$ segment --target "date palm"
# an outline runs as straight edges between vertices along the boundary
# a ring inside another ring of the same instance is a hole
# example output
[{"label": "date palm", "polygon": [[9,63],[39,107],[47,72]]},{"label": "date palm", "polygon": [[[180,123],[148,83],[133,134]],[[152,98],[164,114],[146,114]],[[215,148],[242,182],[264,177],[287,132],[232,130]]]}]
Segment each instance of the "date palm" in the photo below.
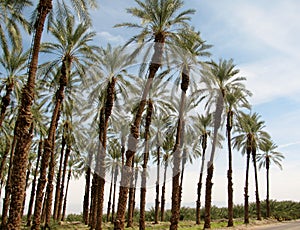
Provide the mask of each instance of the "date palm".
[{"label": "date palm", "polygon": [[[80,81],[84,84],[88,73],[93,70],[93,65],[97,60],[97,56],[94,54],[97,47],[89,44],[95,36],[95,33],[89,30],[89,26],[84,24],[76,25],[74,16],[66,15],[66,19],[64,22],[60,21],[54,22],[52,27],[49,29],[57,43],[49,42],[43,44],[41,51],[48,54],[53,54],[55,59],[43,64],[41,72],[47,74],[44,76],[49,77],[55,67],[59,67],[60,69],[57,81],[59,85],[55,94],[55,99],[50,126],[49,126],[47,139],[45,139],[44,146],[44,150],[41,163],[40,176],[37,188],[37,197],[34,214],[33,229],[39,229],[40,225],[40,219],[43,194],[43,190],[45,186],[46,173],[51,155],[54,151],[54,145],[56,137],[56,131],[61,111],[61,106],[63,102],[65,94],[65,88],[70,86],[72,82],[71,78],[76,77]],[[72,71],[76,73],[75,77],[72,72]]]},{"label": "date palm", "polygon": [[210,55],[206,50],[211,47],[204,42],[201,38],[199,32],[195,32],[192,28],[187,28],[181,31],[180,32],[175,40],[175,46],[173,51],[175,56],[174,64],[179,70],[181,82],[180,81],[181,95],[178,112],[178,117],[176,135],[176,139],[173,150],[173,158],[174,162],[172,184],[172,214],[170,222],[171,222],[170,230],[178,228],[178,223],[180,215],[181,186],[180,185],[180,162],[182,159],[182,144],[184,143],[186,115],[190,108],[191,102],[193,102],[193,98],[191,96],[187,102],[188,87],[190,86],[190,82],[194,72],[199,70],[199,65],[200,61],[197,58]]},{"label": "date palm", "polygon": [[147,0],[142,1],[140,0],[135,0],[138,6],[139,7],[128,8],[126,11],[141,20],[142,24],[128,23],[123,23],[116,26],[123,26],[141,29],[140,33],[132,38],[129,42],[153,41],[154,38],[154,52],[149,65],[148,79],[143,91],[139,105],[131,126],[130,137],[127,145],[131,147],[127,149],[126,156],[126,168],[128,172],[123,171],[121,182],[123,186],[120,187],[118,209],[115,224],[115,229],[124,229],[124,218],[125,214],[128,190],[130,180],[128,176],[137,147],[137,141],[139,137],[139,130],[141,119],[146,103],[147,99],[146,99],[152,84],[152,81],[162,64],[162,59],[165,42],[171,39],[177,33],[178,28],[187,27],[187,21],[190,20],[189,14],[194,13],[194,10],[187,10],[180,12],[178,12],[181,7],[182,9],[183,3],[181,0],[153,0],[155,1]]},{"label": "date palm", "polygon": [[260,169],[265,166],[266,170],[267,189],[266,204],[266,217],[269,218],[271,210],[270,211],[269,191],[269,183],[270,185],[269,179],[270,181],[269,175],[269,171],[271,163],[273,163],[279,167],[281,170],[282,168],[281,162],[284,158],[284,155],[280,152],[279,152],[275,150],[279,147],[271,140],[267,140],[266,142],[260,144],[259,149],[264,153],[258,153],[257,156],[257,160],[259,163],[259,169]]},{"label": "date palm", "polygon": [[213,140],[210,158],[207,169],[206,187],[205,200],[205,219],[204,228],[210,228],[211,214],[210,216],[211,208],[212,178],[213,176],[214,166],[213,162],[215,153],[217,146],[217,142],[224,115],[225,98],[228,93],[233,89],[242,89],[245,87],[242,82],[246,79],[243,77],[237,77],[239,70],[235,69],[235,66],[232,59],[228,60],[229,61],[220,59],[218,63],[211,61],[204,65],[202,72],[202,77],[201,82],[204,83],[204,89],[199,91],[207,98],[207,102],[206,106],[210,109],[215,106],[214,112],[213,131]]},{"label": "date palm", "polygon": [[[14,169],[12,173],[12,186],[18,189],[13,189],[11,197],[10,214],[8,226],[10,228],[20,228],[21,218],[21,210],[25,188],[26,172],[26,163],[28,159],[28,152],[30,147],[30,143],[32,139],[32,122],[33,120],[31,110],[35,93],[36,77],[41,40],[47,15],[52,10],[52,0],[40,0],[37,7],[31,48],[31,54],[28,61],[29,65],[27,82],[23,87],[19,111],[17,118],[15,133],[16,141],[15,156],[13,162]],[[86,3],[84,5],[89,7],[91,2],[95,2],[92,0],[78,0],[74,1],[71,1],[76,10],[85,13],[84,8],[81,3]],[[18,3],[23,3],[27,1],[18,1]]]},{"label": "date palm", "polygon": [[232,147],[231,132],[235,121],[234,116],[238,116],[237,115],[240,109],[245,108],[250,109],[250,106],[247,97],[252,95],[249,91],[244,88],[232,88],[231,91],[226,94],[225,101],[227,106],[226,115],[226,128],[228,148],[228,172],[227,170],[228,183],[228,227],[232,227],[233,225],[233,193],[232,172]]},{"label": "date palm", "polygon": [[256,210],[257,220],[261,219],[260,207],[260,203],[258,189],[257,171],[256,164],[256,157],[257,159],[256,152],[260,144],[265,142],[270,139],[269,134],[263,130],[264,126],[264,121],[260,121],[260,115],[256,113],[248,114],[241,112],[239,115],[235,130],[236,135],[233,139],[234,141],[234,145],[238,150],[242,150],[242,154],[246,154],[247,159],[246,162],[246,173],[245,186],[244,190],[245,192],[244,196],[245,200],[244,209],[245,209],[244,214],[244,220],[245,224],[249,223],[249,215],[248,192],[248,184],[249,168],[250,158],[252,154],[253,167],[254,165],[256,196]]},{"label": "date palm", "polygon": [[198,115],[193,117],[195,128],[195,132],[200,135],[199,139],[202,149],[202,155],[200,173],[199,180],[197,186],[197,191],[196,212],[196,224],[200,225],[200,216],[201,202],[200,197],[201,199],[202,180],[204,168],[205,157],[208,141],[208,139],[211,133],[210,128],[211,127],[213,118],[212,119],[212,114],[208,113],[204,115]]}]

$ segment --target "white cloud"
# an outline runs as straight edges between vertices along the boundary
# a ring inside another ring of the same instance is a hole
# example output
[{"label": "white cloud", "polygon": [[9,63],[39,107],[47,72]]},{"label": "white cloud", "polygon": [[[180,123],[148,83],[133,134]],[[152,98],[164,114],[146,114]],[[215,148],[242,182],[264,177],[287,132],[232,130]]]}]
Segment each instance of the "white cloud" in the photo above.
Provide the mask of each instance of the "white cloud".
[{"label": "white cloud", "polygon": [[103,43],[103,39],[104,40],[109,43],[112,43],[118,45],[123,45],[125,41],[125,39],[120,35],[114,35],[108,32],[104,31],[102,32],[98,32],[97,34],[100,38],[101,39],[101,43]]}]

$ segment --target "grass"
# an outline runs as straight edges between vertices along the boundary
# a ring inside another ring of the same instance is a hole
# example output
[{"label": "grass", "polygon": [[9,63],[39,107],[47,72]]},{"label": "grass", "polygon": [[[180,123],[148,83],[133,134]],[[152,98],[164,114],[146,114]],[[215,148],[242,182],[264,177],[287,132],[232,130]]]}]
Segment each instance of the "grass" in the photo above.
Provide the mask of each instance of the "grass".
[{"label": "grass", "polygon": [[[72,221],[74,222],[68,222],[56,223],[52,224],[51,229],[54,230],[62,230],[66,229],[81,230],[88,230],[89,228],[85,225],[77,221]],[[181,229],[198,230],[203,229],[203,221],[200,225],[196,225],[194,221],[181,221],[178,228]],[[154,224],[150,222],[146,222],[146,229],[149,230],[165,230],[169,229],[170,223],[168,222],[162,222],[158,224]],[[219,220],[217,221],[213,221],[211,224],[211,228],[214,229],[223,228],[227,226],[227,221],[225,220]],[[107,230],[111,230],[113,229],[113,225],[109,223],[103,223],[103,229]],[[241,225],[244,223],[240,220],[236,220],[235,222],[235,226]],[[127,228],[125,229],[131,230],[135,230],[139,228],[137,223],[133,228]],[[26,229],[26,230],[31,228],[23,228]]]}]

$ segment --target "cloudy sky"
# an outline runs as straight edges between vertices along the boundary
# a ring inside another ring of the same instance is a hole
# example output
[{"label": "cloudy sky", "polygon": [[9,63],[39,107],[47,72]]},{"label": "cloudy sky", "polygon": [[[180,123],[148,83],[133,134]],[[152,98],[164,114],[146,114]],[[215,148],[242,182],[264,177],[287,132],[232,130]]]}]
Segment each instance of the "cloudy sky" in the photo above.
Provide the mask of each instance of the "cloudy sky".
[{"label": "cloudy sky", "polygon": [[[300,80],[299,76],[300,54],[300,16],[299,12],[300,6],[300,1],[294,0],[246,0],[242,1],[236,0],[186,0],[185,8],[192,8],[197,10],[190,23],[200,31],[203,39],[214,46],[211,50],[212,56],[216,61],[220,58],[233,58],[235,63],[240,70],[241,75],[247,77],[247,86],[254,94],[251,100],[253,111],[260,113],[266,124],[266,129],[271,135],[275,143],[279,146],[278,150],[285,155],[282,171],[275,167],[271,167],[271,190],[270,195],[272,199],[281,200],[295,200],[300,201],[299,193],[300,187],[300,156],[299,152],[300,144],[299,118],[300,114]],[[113,28],[114,24],[136,20],[126,13],[126,8],[136,5],[132,0],[104,0],[99,2],[100,9],[93,13],[94,29],[97,33],[97,42],[104,47],[108,42],[115,45],[122,44],[138,31],[131,29]],[[227,159],[227,150],[219,150],[216,157],[213,192],[213,204],[225,206],[227,198],[227,181],[226,177]],[[244,171],[245,160],[240,153],[234,152],[234,172],[233,176],[234,184],[234,202],[238,204],[243,203]],[[190,167],[184,180],[183,205],[194,205],[196,198],[196,185],[199,173],[199,165]],[[84,179],[79,181],[72,182],[69,208],[69,212],[81,212]],[[260,185],[260,198],[265,200],[266,192],[265,170],[261,170],[259,175]],[[251,167],[250,176],[250,200],[254,201],[254,185],[253,171]],[[154,189],[148,189],[148,202],[154,203]],[[168,193],[172,183],[168,182]]]}]

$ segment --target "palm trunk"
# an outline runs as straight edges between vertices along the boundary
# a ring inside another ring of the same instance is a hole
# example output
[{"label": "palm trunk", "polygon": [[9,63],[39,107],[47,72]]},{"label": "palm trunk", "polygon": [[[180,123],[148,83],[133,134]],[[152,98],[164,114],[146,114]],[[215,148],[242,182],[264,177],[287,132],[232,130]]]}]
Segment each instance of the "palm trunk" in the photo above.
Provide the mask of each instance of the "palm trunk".
[{"label": "palm trunk", "polygon": [[256,202],[256,210],[257,220],[261,220],[261,212],[260,203],[258,187],[258,177],[257,173],[256,156],[256,149],[253,148],[252,151],[252,158],[254,167],[255,179],[255,184],[256,192],[255,190]]},{"label": "palm trunk", "polygon": [[31,193],[28,207],[27,218],[27,225],[28,227],[31,226],[31,222],[32,212],[33,204],[35,195],[36,183],[36,179],[38,171],[39,164],[41,155],[42,155],[43,142],[42,139],[39,141],[38,152],[37,158],[36,165],[34,172],[34,177],[32,183]]},{"label": "palm trunk", "polygon": [[[4,171],[6,163],[6,160],[11,148],[10,142],[8,138],[6,141],[6,143],[5,150],[1,160],[0,169],[0,183],[3,184],[4,182]],[[0,191],[0,199],[1,197],[1,189]]]},{"label": "palm trunk", "polygon": [[[60,84],[59,88],[56,93],[56,100],[54,109],[52,114],[51,123],[48,132],[48,136],[44,143],[44,151],[42,157],[42,162],[40,170],[40,176],[37,187],[35,207],[33,224],[32,226],[32,230],[39,230],[40,228],[41,222],[40,218],[41,214],[41,209],[43,197],[43,191],[45,187],[46,183],[46,174],[49,163],[50,158],[52,158],[52,154],[54,154],[54,148],[56,137],[56,131],[58,124],[59,119],[61,110],[61,106],[64,98],[64,90],[67,85],[68,81],[68,77],[70,74],[70,68],[71,60],[65,56],[61,69]],[[55,160],[51,166],[56,165],[55,164]],[[52,193],[51,189],[48,191]],[[51,167],[49,169],[51,172]],[[51,182],[53,181],[48,181]]]},{"label": "palm trunk", "polygon": [[165,191],[166,177],[168,165],[168,162],[165,162],[164,172],[164,176],[162,188],[161,203],[161,221],[164,221],[165,219]]},{"label": "palm trunk", "polygon": [[214,125],[213,140],[211,153],[210,160],[207,165],[206,189],[205,192],[205,208],[204,229],[206,228],[210,229],[211,227],[211,202],[212,188],[213,184],[212,182],[214,167],[213,160],[214,162],[214,157],[217,145],[218,133],[219,129],[221,125],[221,119],[223,111],[224,104],[223,101],[224,96],[224,92],[220,91],[217,100],[216,104],[216,108],[214,120]]},{"label": "palm trunk", "polygon": [[62,135],[61,150],[60,159],[59,168],[57,173],[56,186],[55,199],[54,203],[53,216],[54,220],[58,220],[58,203],[60,195],[60,188],[62,169],[63,161],[64,151],[66,143],[64,134]]},{"label": "palm trunk", "polygon": [[108,84],[106,92],[105,113],[105,119],[104,123],[103,132],[101,143],[100,156],[100,163],[99,182],[98,187],[99,185],[98,196],[98,204],[97,217],[97,221],[96,230],[101,230],[102,228],[103,205],[104,201],[105,174],[106,170],[105,162],[107,139],[108,122],[111,115],[114,102],[114,97],[116,80],[115,76],[114,78],[113,76]]},{"label": "palm trunk", "polygon": [[122,171],[121,178],[121,184],[119,194],[119,199],[117,213],[116,218],[114,224],[114,229],[116,230],[120,229],[124,229],[125,213],[128,194],[128,189],[130,184],[130,180],[131,168],[132,161],[136,152],[138,141],[140,135],[139,130],[140,125],[143,111],[146,104],[146,98],[152,85],[153,80],[158,70],[161,66],[161,62],[163,51],[165,39],[165,34],[156,34],[155,37],[154,53],[149,67],[149,72],[148,79],[143,92],[141,101],[140,102],[137,111],[135,115],[134,121],[130,129],[130,135],[128,139],[128,148],[126,152],[126,159],[125,166]]},{"label": "palm trunk", "polygon": [[87,166],[86,173],[86,181],[85,190],[83,206],[83,221],[85,225],[88,225],[89,215],[89,199],[90,189],[90,185],[91,171],[90,166]]},{"label": "palm trunk", "polygon": [[228,222],[227,226],[230,227],[234,226],[233,225],[233,191],[232,172],[232,156],[231,137],[231,133],[233,121],[233,113],[230,109],[227,114],[227,132],[228,148],[228,152],[229,156],[228,157],[229,161],[228,172],[227,170],[228,186]]},{"label": "palm trunk", "polygon": [[25,206],[26,198],[26,190],[28,186],[29,182],[29,178],[31,173],[31,163],[33,162],[29,161],[28,164],[28,168],[26,178],[25,190],[23,204],[22,204],[21,219],[23,218]]},{"label": "palm trunk", "polygon": [[62,178],[60,184],[61,182],[60,189],[60,194],[58,202],[57,213],[57,219],[60,220],[62,220],[61,219],[63,204],[64,190],[65,182],[67,174],[67,170],[69,158],[71,151],[71,143],[67,142],[67,147],[65,153],[64,161],[63,166]]},{"label": "palm trunk", "polygon": [[54,173],[56,161],[55,158],[54,149],[53,147],[53,151],[51,153],[49,168],[48,175],[47,185],[46,189],[47,197],[46,204],[45,223],[45,229],[50,228],[50,222],[51,214],[53,199],[53,187]]},{"label": "palm trunk", "polygon": [[206,133],[202,135],[202,151],[203,149],[202,157],[200,173],[199,179],[197,187],[197,193],[196,210],[196,224],[199,225],[201,220],[201,196],[202,180],[204,167],[205,157],[206,150],[207,144],[207,133]]},{"label": "palm trunk", "polygon": [[109,198],[107,207],[107,211],[106,222],[109,222],[111,209],[112,198],[113,182],[113,178],[115,165],[113,165],[111,173],[111,177],[109,194]]},{"label": "palm trunk", "polygon": [[183,183],[183,179],[185,167],[187,159],[187,150],[186,148],[183,150],[182,163],[181,176],[180,181],[180,185],[179,190],[180,188],[179,195],[179,200],[180,198],[179,206],[179,210],[180,210],[182,198],[182,193]]},{"label": "palm trunk", "polygon": [[182,142],[183,138],[184,126],[183,121],[184,123],[184,111],[186,100],[186,94],[189,84],[189,71],[188,67],[184,67],[182,74],[181,90],[182,90],[181,94],[181,98],[179,112],[179,116],[177,126],[176,141],[173,149],[174,163],[172,183],[172,204],[171,213],[172,213],[170,221],[171,222],[170,229],[171,230],[177,230],[180,216],[180,175],[181,152]]},{"label": "palm trunk", "polygon": [[63,207],[63,209],[61,221],[64,221],[66,213],[67,196],[68,194],[69,184],[71,176],[71,173],[72,171],[70,167],[68,175],[66,188],[64,200]]},{"label": "palm trunk", "polygon": [[115,222],[114,221],[115,211],[115,204],[116,196],[116,192],[117,178],[119,173],[119,169],[118,164],[115,169],[114,178],[114,183],[113,194],[112,209],[111,223]]},{"label": "palm trunk", "polygon": [[267,187],[267,192],[266,203],[267,209],[266,207],[267,212],[266,215],[268,219],[270,216],[270,208],[269,193],[269,171],[270,163],[270,159],[268,156],[266,159],[266,171]]},{"label": "palm trunk", "polygon": [[16,138],[15,135],[11,146],[10,154],[9,165],[8,170],[6,183],[5,190],[5,196],[3,201],[2,216],[1,228],[3,229],[7,229],[7,225],[8,213],[10,202],[10,197],[12,188],[11,179],[13,163],[12,163],[13,161],[16,143]]},{"label": "palm trunk", "polygon": [[[10,103],[11,99],[11,94],[13,90],[14,85],[14,81],[12,78],[11,81],[6,84],[6,93],[2,98],[1,106],[0,119],[0,127],[2,127],[2,125],[5,115],[6,110]],[[7,81],[11,80],[8,77]]]},{"label": "palm trunk", "polygon": [[248,183],[249,174],[250,156],[251,152],[251,148],[248,147],[247,150],[246,171],[245,187],[244,190],[244,224],[249,224],[249,202],[248,187],[249,181]]},{"label": "palm trunk", "polygon": [[91,204],[89,218],[89,223],[90,229],[95,229],[96,225],[96,221],[97,215],[96,216],[97,206],[97,199],[98,181],[98,176],[95,171],[93,174],[93,175],[91,191]]},{"label": "palm trunk", "polygon": [[145,149],[144,156],[143,169],[141,185],[140,205],[140,212],[139,229],[141,230],[145,230],[145,218],[146,200],[146,195],[147,169],[149,157],[149,151],[150,146],[149,142],[150,134],[150,128],[152,116],[153,108],[153,103],[151,99],[148,99],[148,104],[146,116],[145,133]]},{"label": "palm trunk", "polygon": [[160,205],[159,198],[159,191],[160,175],[160,149],[161,147],[158,142],[157,149],[157,173],[156,188],[156,192],[155,205],[155,209],[154,224],[158,224],[159,216],[159,203]]},{"label": "palm trunk", "polygon": [[11,176],[11,186],[14,188],[11,193],[11,201],[9,214],[8,227],[10,229],[20,229],[21,219],[21,210],[24,197],[26,173],[26,163],[28,159],[28,154],[32,139],[32,116],[31,109],[35,92],[35,80],[38,63],[38,59],[41,39],[45,21],[48,14],[52,7],[52,0],[40,0],[39,5],[37,10],[38,14],[35,26],[35,32],[32,53],[30,61],[29,71],[27,83],[24,87],[22,91],[21,101],[14,134],[17,139],[13,163],[13,169]]},{"label": "palm trunk", "polygon": [[[128,203],[127,220],[127,228],[132,227],[133,227],[133,220],[134,200],[134,189],[135,191],[134,181],[135,179],[134,174],[132,174],[130,183],[129,196]],[[132,171],[134,168],[134,159],[132,162]]]}]

